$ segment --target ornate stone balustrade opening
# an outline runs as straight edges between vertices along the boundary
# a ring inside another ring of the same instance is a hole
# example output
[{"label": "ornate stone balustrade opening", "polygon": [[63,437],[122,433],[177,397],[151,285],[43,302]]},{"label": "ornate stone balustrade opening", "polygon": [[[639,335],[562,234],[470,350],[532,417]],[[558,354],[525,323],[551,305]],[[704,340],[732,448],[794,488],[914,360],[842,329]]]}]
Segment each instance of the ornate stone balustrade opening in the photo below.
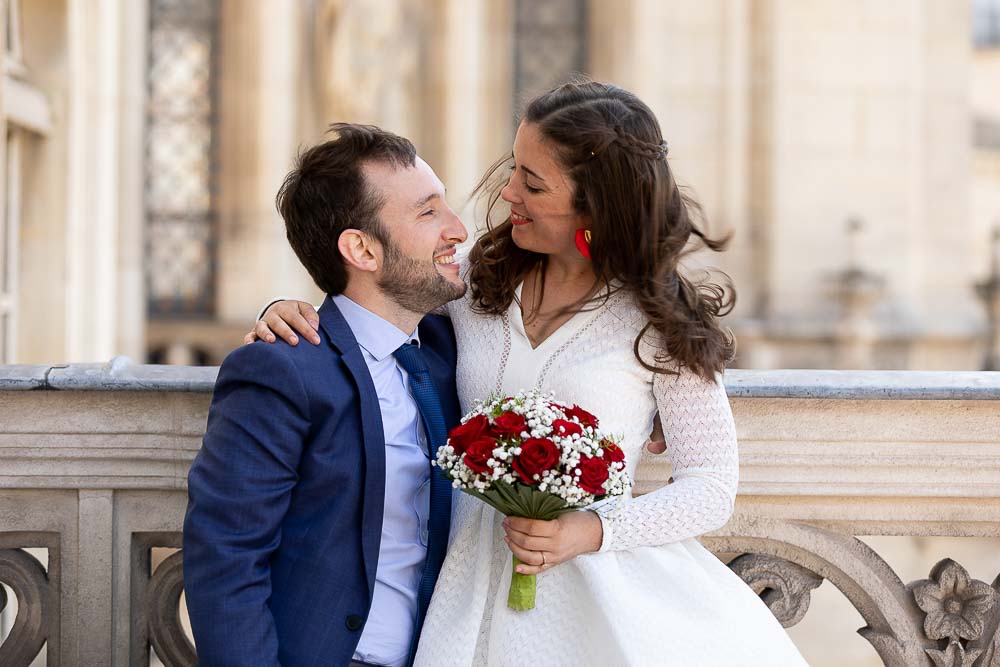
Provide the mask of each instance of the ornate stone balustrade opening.
[{"label": "ornate stone balustrade opening", "polygon": [[[732,370],[726,378],[741,441],[741,484],[733,520],[703,541],[755,589],[787,628],[807,615],[811,591],[827,580],[859,611],[865,625],[858,631],[890,667],[1000,667],[1000,579],[976,581],[960,563],[944,558],[921,580],[904,582],[886,561],[856,536],[878,535],[1000,537],[1000,373],[962,373]],[[169,667],[194,664],[195,651],[182,628],[180,542],[187,469],[200,446],[216,369],[134,365],[121,357],[105,365],[0,366],[0,583],[0,666],[17,667],[44,660],[48,666],[149,665],[152,652]],[[667,460],[649,455],[640,468],[637,490],[646,493],[670,479]]]}]

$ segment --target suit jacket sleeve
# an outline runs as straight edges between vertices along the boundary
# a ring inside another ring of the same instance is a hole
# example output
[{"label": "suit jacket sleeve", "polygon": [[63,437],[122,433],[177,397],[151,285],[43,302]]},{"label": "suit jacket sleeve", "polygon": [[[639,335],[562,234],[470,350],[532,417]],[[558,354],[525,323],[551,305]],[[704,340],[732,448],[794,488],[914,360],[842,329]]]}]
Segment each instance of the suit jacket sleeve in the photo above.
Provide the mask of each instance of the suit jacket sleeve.
[{"label": "suit jacket sleeve", "polygon": [[297,370],[280,346],[258,343],[241,347],[228,356],[219,372],[202,448],[188,475],[189,502],[184,527],[184,574],[187,603],[202,667],[249,665],[278,666],[278,640],[268,603],[271,593],[270,558],[281,542],[281,527],[297,478],[297,469],[310,424],[305,386]]}]

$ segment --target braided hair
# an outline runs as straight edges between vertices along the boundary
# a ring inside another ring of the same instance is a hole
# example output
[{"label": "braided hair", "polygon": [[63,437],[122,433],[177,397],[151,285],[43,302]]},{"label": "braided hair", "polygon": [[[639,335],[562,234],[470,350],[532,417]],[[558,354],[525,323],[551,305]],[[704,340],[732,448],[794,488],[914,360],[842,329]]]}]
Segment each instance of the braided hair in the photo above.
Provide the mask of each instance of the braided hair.
[{"label": "braided hair", "polygon": [[[699,205],[679,189],[667,160],[668,148],[652,110],[632,93],[611,84],[576,82],[562,85],[530,101],[521,122],[535,125],[555,151],[556,159],[574,185],[572,204],[576,212],[589,220],[592,239],[590,254],[594,272],[605,288],[594,299],[606,299],[614,290],[613,283],[633,293],[648,321],[632,346],[639,362],[650,371],[672,373],[680,365],[710,380],[732,359],[735,347],[732,337],[717,321],[733,307],[735,299],[731,281],[698,283],[681,274],[680,260],[698,247],[722,251],[730,239],[710,239],[696,224],[703,214]],[[487,215],[487,230],[472,247],[469,285],[475,311],[500,316],[514,300],[516,287],[534,267],[544,268],[546,256],[516,247],[512,239],[510,217],[494,227]],[[513,156],[507,156],[492,166],[475,190],[488,196],[489,211],[493,210],[505,182],[499,175]],[[651,360],[641,354],[643,339],[656,333],[656,353]]]}]

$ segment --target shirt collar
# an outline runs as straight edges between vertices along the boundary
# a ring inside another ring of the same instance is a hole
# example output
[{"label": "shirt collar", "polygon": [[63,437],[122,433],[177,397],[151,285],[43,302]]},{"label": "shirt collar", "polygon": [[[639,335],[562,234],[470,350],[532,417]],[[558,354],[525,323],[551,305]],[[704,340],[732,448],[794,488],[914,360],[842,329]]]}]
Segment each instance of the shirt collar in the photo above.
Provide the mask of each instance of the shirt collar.
[{"label": "shirt collar", "polygon": [[347,322],[351,330],[361,347],[379,362],[386,358],[402,345],[410,341],[415,341],[419,346],[419,335],[417,330],[408,335],[381,317],[363,307],[341,293],[331,297],[334,302]]}]

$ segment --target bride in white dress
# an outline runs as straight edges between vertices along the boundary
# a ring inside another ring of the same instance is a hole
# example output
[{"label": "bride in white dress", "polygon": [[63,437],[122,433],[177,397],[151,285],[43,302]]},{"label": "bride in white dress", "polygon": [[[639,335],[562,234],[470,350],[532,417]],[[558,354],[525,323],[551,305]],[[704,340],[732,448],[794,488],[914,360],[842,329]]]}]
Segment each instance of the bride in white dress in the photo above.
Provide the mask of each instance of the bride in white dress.
[{"label": "bride in white dress", "polygon": [[[666,159],[667,148],[651,110],[631,93],[607,84],[566,84],[531,101],[517,133],[512,153],[482,180],[485,189],[499,166],[511,166],[510,177],[497,193],[510,205],[510,217],[478,239],[462,269],[470,288],[465,298],[448,305],[459,347],[458,390],[464,412],[492,393],[537,388],[596,413],[604,430],[622,436],[622,447],[633,476],[655,416],[659,411],[674,482],[654,492],[594,511],[573,512],[549,523],[507,518],[469,495],[455,494],[449,548],[422,630],[416,666],[600,665],[799,666],[806,664],[770,611],[749,587],[693,538],[723,526],[733,511],[738,479],[737,443],[732,416],[720,376],[733,344],[715,320],[731,300],[718,285],[696,285],[681,276],[676,267],[693,234],[714,251],[725,244],[707,239],[694,224],[695,205],[680,194]],[[537,573],[536,609],[516,612],[505,605],[514,552],[526,573]],[[294,310],[272,308],[256,330],[278,329]]]}]

